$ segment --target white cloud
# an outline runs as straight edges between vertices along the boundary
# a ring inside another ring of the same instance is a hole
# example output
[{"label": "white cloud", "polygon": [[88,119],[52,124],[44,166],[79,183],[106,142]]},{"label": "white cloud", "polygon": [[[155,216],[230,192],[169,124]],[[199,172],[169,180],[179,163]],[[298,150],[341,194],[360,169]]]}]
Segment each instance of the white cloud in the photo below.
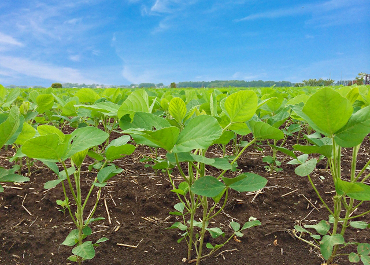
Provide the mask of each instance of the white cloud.
[{"label": "white cloud", "polygon": [[40,78],[48,80],[62,82],[85,83],[89,84],[98,82],[86,78],[81,74],[79,70],[67,67],[61,67],[35,61],[31,61],[27,59],[15,57],[7,56],[0,56],[0,64],[3,68],[12,70],[18,73],[26,75]]},{"label": "white cloud", "polygon": [[[321,20],[328,16],[328,12],[337,11],[347,11],[354,8],[358,8],[365,5],[365,1],[359,0],[331,0],[316,4],[312,4],[310,3],[298,5],[294,7],[285,8],[263,12],[252,14],[240,19],[236,19],[237,22],[242,21],[249,21],[259,19],[271,19],[289,16],[293,16],[305,14],[311,14],[317,17],[308,23],[320,23]],[[331,16],[337,20],[345,18],[347,16],[337,15],[339,14],[334,14],[329,16]],[[352,19],[354,17],[348,16]],[[347,22],[351,20],[346,20]]]},{"label": "white cloud", "polygon": [[12,37],[3,33],[0,32],[0,44],[8,44],[18,46],[24,46],[23,44]]},{"label": "white cloud", "polygon": [[70,55],[69,58],[71,61],[79,62],[81,60],[81,56],[79,55]]},{"label": "white cloud", "polygon": [[265,73],[257,74],[246,73],[238,72],[237,72],[232,75],[233,80],[234,79],[251,80],[261,79],[261,78],[266,76],[266,74]]}]

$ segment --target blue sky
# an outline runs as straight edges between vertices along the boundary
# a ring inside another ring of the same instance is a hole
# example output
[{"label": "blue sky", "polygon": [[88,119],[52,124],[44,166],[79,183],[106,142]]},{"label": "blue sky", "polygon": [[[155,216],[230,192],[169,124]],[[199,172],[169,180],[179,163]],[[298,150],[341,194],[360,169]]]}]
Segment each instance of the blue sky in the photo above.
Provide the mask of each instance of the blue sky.
[{"label": "blue sky", "polygon": [[168,84],[172,82],[226,80],[267,80],[299,82],[311,78],[354,79],[359,72],[370,72],[370,0],[289,1],[241,0],[119,0],[0,0],[0,85],[50,86],[52,82],[118,85],[147,82]]}]

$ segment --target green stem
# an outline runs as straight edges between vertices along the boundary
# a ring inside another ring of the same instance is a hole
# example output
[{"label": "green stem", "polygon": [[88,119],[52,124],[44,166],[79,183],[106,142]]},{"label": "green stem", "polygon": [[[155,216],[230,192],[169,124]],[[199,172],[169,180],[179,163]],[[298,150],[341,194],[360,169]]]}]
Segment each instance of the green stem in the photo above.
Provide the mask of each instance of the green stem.
[{"label": "green stem", "polygon": [[197,256],[197,260],[196,265],[199,265],[202,256],[202,252],[204,240],[204,238],[207,226],[208,219],[207,218],[208,208],[208,204],[207,197],[202,197],[203,212],[202,227],[200,234],[199,250],[198,251]]},{"label": "green stem", "polygon": [[311,175],[307,175],[308,179],[311,184],[311,185],[316,193],[320,200],[328,211],[329,211],[331,215],[334,215],[330,208],[328,206],[322,198],[320,194],[312,180],[310,176]]}]

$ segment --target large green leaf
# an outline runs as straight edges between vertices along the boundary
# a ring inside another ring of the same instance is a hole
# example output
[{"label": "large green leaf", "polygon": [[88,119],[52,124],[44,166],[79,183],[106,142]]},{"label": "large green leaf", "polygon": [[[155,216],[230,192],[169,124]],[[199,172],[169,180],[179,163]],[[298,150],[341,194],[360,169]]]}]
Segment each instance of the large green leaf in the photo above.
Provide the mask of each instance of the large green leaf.
[{"label": "large green leaf", "polygon": [[185,127],[181,132],[179,136],[175,146],[173,150],[175,152],[187,152],[198,148],[205,149],[209,147],[212,143],[212,142],[220,137],[222,133],[222,130],[216,119],[214,117],[205,115],[201,115],[189,120]]},{"label": "large green leaf", "polygon": [[6,94],[6,90],[0,83],[0,99],[1,101],[5,99]]},{"label": "large green leaf", "polygon": [[340,179],[336,181],[335,186],[336,190],[340,195],[344,194],[353,199],[364,201],[369,201],[370,199],[370,186],[367,185],[363,183],[355,182],[356,183],[344,181]]},{"label": "large green leaf", "polygon": [[53,126],[49,125],[41,125],[37,127],[37,131],[38,131],[40,135],[45,135],[54,134],[58,135],[61,142],[63,142],[65,138],[65,136],[63,132],[57,128]]},{"label": "large green leaf", "polygon": [[210,176],[204,176],[195,181],[191,187],[191,191],[196,194],[199,195],[207,197],[214,197],[221,193],[225,188],[225,185],[214,177]]},{"label": "large green leaf", "polygon": [[248,122],[248,123],[252,131],[255,138],[260,139],[272,139],[279,140],[284,138],[284,133],[278,129],[266,123],[252,120]]},{"label": "large green leaf", "polygon": [[150,112],[149,102],[149,98],[147,92],[144,90],[135,90],[135,91],[131,93],[123,103],[121,106],[118,111],[118,117],[119,119],[126,114],[130,114],[130,116],[132,116],[137,112]]},{"label": "large green leaf", "polygon": [[345,147],[353,147],[361,143],[366,136],[370,133],[370,105],[353,114],[346,125],[338,131],[335,135],[335,140],[340,146]]},{"label": "large green leaf", "polygon": [[88,260],[94,258],[95,254],[95,250],[91,241],[85,241],[83,244],[79,245],[72,249],[72,252],[73,254],[83,258],[83,259]]},{"label": "large green leaf", "polygon": [[20,94],[20,88],[13,88],[15,89],[11,89],[9,94],[7,95],[5,100],[2,106],[4,108],[10,107],[13,103],[18,97]]},{"label": "large green leaf", "polygon": [[329,235],[325,235],[320,242],[320,247],[321,253],[324,259],[327,260],[331,255],[333,251],[333,247],[336,245],[343,244],[345,243],[343,236],[340,234],[336,234],[331,236]]},{"label": "large green leaf", "polygon": [[12,107],[7,118],[4,122],[0,124],[0,148],[10,139],[17,130],[20,124],[19,114],[20,116],[19,109],[15,106],[13,107]]},{"label": "large green leaf", "polygon": [[303,107],[303,111],[311,120],[317,126],[328,136],[332,135],[344,126],[352,115],[353,110],[351,102],[347,99],[342,97],[341,95],[330,88],[326,87],[313,94]]},{"label": "large green leaf", "polygon": [[258,99],[256,93],[252,91],[243,90],[232,94],[225,99],[224,105],[224,109],[226,113],[232,122],[245,122],[251,119],[255,113],[257,108],[258,103]]},{"label": "large green leaf", "polygon": [[21,133],[18,136],[15,142],[17,144],[22,145],[28,140],[35,136],[36,132],[36,131],[30,124],[26,123],[24,123],[23,126]]},{"label": "large green leaf", "polygon": [[175,97],[171,99],[171,100],[168,107],[168,110],[171,116],[180,124],[182,124],[184,118],[185,118],[187,111],[185,102],[182,99],[178,97]]},{"label": "large green leaf", "polygon": [[321,154],[328,158],[331,158],[332,154],[332,145],[313,146],[304,145],[300,145],[296,144],[298,145],[293,145],[293,148],[306,154],[311,154],[315,153],[317,154]]},{"label": "large green leaf", "polygon": [[70,157],[76,153],[95,146],[99,145],[105,141],[109,136],[108,134],[101,130],[95,127],[82,127],[84,128],[75,129],[71,135],[71,139],[72,143],[69,145],[67,154],[64,157],[65,159]]},{"label": "large green leaf", "polygon": [[54,96],[51,94],[41,94],[36,98],[36,102],[38,106],[37,109],[37,110],[39,113],[43,113],[48,110],[49,110],[53,107],[54,101]]},{"label": "large green leaf", "polygon": [[162,148],[168,151],[172,150],[178,138],[180,131],[177,127],[174,126],[168,127],[159,130],[153,131],[145,131],[140,135],[146,138],[148,140]]},{"label": "large green leaf", "polygon": [[45,135],[30,139],[30,140],[26,141],[22,147],[22,152],[26,155],[31,158],[43,159],[59,161],[64,155],[66,150],[66,145],[61,144],[58,135],[54,134],[48,134],[50,135]]},{"label": "large green leaf", "polygon": [[238,176],[238,181],[234,182],[233,183],[229,185],[229,187],[239,192],[250,192],[259,190],[266,186],[267,181],[268,180],[256,174],[252,173],[243,173]]},{"label": "large green leaf", "polygon": [[93,90],[89,88],[81,88],[83,89],[79,89],[75,95],[76,96],[78,97],[80,102],[91,103],[93,103],[101,97]]}]

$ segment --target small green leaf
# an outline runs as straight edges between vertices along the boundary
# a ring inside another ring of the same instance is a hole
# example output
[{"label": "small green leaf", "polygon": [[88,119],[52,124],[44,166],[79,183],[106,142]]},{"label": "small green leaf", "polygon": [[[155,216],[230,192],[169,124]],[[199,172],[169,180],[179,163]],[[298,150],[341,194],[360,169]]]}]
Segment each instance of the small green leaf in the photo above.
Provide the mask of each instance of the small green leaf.
[{"label": "small green leaf", "polygon": [[335,186],[336,190],[340,195],[344,194],[353,199],[364,201],[369,201],[370,199],[370,186],[363,183],[355,182],[355,183],[344,181],[340,179],[336,181]]},{"label": "small green leaf", "polygon": [[180,222],[176,222],[170,227],[166,229],[172,229],[177,228],[181,230],[181,231],[185,231],[187,230],[187,226],[183,224]]},{"label": "small green leaf", "polygon": [[183,212],[185,208],[185,207],[184,203],[180,202],[180,203],[175,204],[174,208],[178,211],[182,213],[183,213]]},{"label": "small green leaf", "polygon": [[308,160],[299,166],[295,169],[295,173],[300,176],[306,176],[310,174],[316,167],[317,160],[315,159],[311,159],[309,160]]},{"label": "small green leaf", "polygon": [[168,110],[171,116],[180,124],[182,124],[184,118],[185,118],[187,111],[185,102],[182,99],[178,97],[175,97],[171,99],[171,100],[168,107]]},{"label": "small green leaf", "polygon": [[104,237],[100,238],[100,239],[96,241],[96,244],[102,243],[108,241],[109,239],[105,237]]},{"label": "small green leaf", "polygon": [[206,246],[208,249],[214,249],[214,247],[211,243],[207,243]]},{"label": "small green leaf", "polygon": [[355,263],[356,263],[360,261],[360,256],[357,254],[353,252],[349,254],[349,261]]},{"label": "small green leaf", "polygon": [[199,195],[207,197],[215,197],[219,194],[225,189],[225,185],[214,177],[210,176],[205,176],[200,178],[194,182],[191,188],[191,191],[196,194]]},{"label": "small green leaf", "polygon": [[357,250],[358,254],[364,256],[368,256],[370,253],[370,244],[366,243],[360,243],[359,245],[358,243]]},{"label": "small green leaf", "polygon": [[211,234],[212,238],[216,238],[222,235],[224,235],[224,231],[223,233],[221,229],[216,227],[217,228],[206,228],[207,231]]},{"label": "small green leaf", "polygon": [[365,229],[367,228],[369,224],[367,222],[361,221],[352,221],[351,223],[350,221],[350,226],[358,229]]},{"label": "small green leaf", "polygon": [[252,227],[261,225],[261,222],[258,220],[252,220],[254,221],[249,221],[245,223],[241,229],[240,229],[241,231]]},{"label": "small green leaf", "polygon": [[121,168],[116,168],[115,165],[111,165],[104,168],[99,171],[97,177],[99,182],[102,183],[106,182],[107,181],[114,176],[122,172],[124,170]]},{"label": "small green leaf", "polygon": [[306,228],[311,228],[315,229],[318,233],[322,235],[326,235],[329,231],[330,229],[330,225],[327,221],[323,220],[321,220],[318,224],[314,225],[307,225],[303,226]]},{"label": "small green leaf", "polygon": [[235,222],[230,222],[230,225],[235,232],[240,230],[240,226],[241,227],[239,223]]},{"label": "small green leaf", "polygon": [[20,116],[19,109],[15,106],[13,106],[10,111],[8,116],[6,120],[0,124],[0,148],[10,139],[17,130],[20,124],[19,114]]},{"label": "small green leaf", "polygon": [[113,160],[121,158],[127,155],[129,155],[133,153],[136,147],[130,144],[126,144],[130,139],[129,135],[125,135],[123,136],[118,138],[112,141],[111,142],[106,148],[106,157],[108,161],[113,161]]},{"label": "small green leaf", "polygon": [[54,96],[50,94],[41,94],[36,98],[36,102],[38,106],[37,109],[37,110],[39,113],[43,113],[48,110],[49,110],[53,107],[54,103]]},{"label": "small green leaf", "polygon": [[329,235],[325,235],[320,242],[320,247],[321,253],[325,260],[328,260],[331,255],[333,251],[333,247],[336,245],[344,244],[345,242],[343,236],[340,234],[336,234],[331,236]]},{"label": "small green leaf", "polygon": [[94,258],[95,254],[95,250],[91,241],[85,241],[83,244],[79,245],[72,249],[72,252],[73,254],[83,258],[84,260],[88,260]]},{"label": "small green leaf", "polygon": [[78,229],[75,229],[71,231],[63,242],[62,245],[70,246],[74,246],[78,241],[78,236],[79,232]]},{"label": "small green leaf", "polygon": [[85,226],[82,230],[83,234],[87,236],[92,234],[92,230],[89,226]]}]

